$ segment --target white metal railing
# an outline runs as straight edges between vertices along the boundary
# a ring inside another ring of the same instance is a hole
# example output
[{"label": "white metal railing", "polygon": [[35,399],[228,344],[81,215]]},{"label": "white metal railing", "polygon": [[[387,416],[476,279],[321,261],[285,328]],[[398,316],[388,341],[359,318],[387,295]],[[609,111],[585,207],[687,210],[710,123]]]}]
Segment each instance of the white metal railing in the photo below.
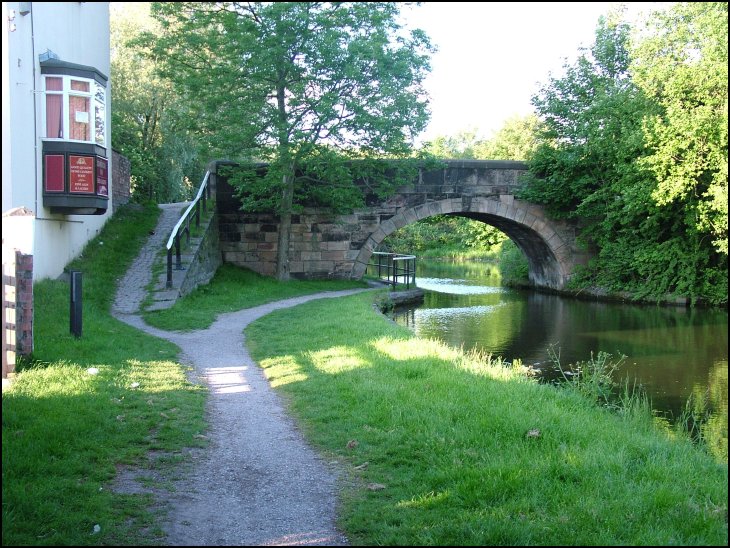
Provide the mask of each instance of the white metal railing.
[{"label": "white metal railing", "polygon": [[210,171],[207,171],[196,196],[176,224],[171,233],[166,245],[167,255],[167,288],[172,288],[172,248],[175,247],[176,263],[176,270],[182,270],[181,249],[181,237],[185,233],[188,244],[190,239],[190,222],[194,212],[196,227],[200,226],[201,208],[201,202],[203,211],[207,212],[207,200],[210,199]]}]

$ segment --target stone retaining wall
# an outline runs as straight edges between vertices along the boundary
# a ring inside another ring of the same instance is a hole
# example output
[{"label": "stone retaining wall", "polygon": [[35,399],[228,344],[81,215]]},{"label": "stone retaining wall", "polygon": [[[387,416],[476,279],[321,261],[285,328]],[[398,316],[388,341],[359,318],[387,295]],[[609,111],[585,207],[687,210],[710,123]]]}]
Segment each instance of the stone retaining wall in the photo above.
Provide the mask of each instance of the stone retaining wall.
[{"label": "stone retaining wall", "polygon": [[196,250],[189,263],[186,267],[185,277],[180,288],[180,296],[183,296],[191,292],[200,285],[207,284],[212,278],[218,268],[222,263],[218,225],[218,219],[216,213],[209,219],[209,224],[203,235],[202,240]]}]

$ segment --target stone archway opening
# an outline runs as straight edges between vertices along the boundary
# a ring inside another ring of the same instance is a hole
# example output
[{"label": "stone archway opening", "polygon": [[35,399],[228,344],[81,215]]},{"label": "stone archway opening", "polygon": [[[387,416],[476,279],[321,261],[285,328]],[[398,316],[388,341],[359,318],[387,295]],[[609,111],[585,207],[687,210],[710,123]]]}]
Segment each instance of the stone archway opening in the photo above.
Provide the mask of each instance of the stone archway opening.
[{"label": "stone archway opening", "polygon": [[429,217],[399,228],[385,238],[376,251],[381,252],[414,255],[420,260],[431,258],[445,259],[488,260],[500,274],[503,282],[520,285],[528,285],[528,263],[524,252],[503,231],[489,223],[460,214],[447,214]]},{"label": "stone archway opening", "polygon": [[[381,225],[379,230],[374,232],[360,251],[353,273],[357,277],[361,276],[373,251],[391,234],[402,227],[436,215],[447,215],[464,217],[485,223],[496,228],[505,234],[522,252],[528,261],[528,275],[530,284],[537,287],[562,290],[567,280],[566,268],[556,251],[565,250],[566,246],[559,234],[547,224],[530,213],[516,199],[507,204],[492,199],[478,198],[469,200],[466,208],[462,200],[446,200],[402,211]],[[357,271],[362,264],[362,272]]]}]

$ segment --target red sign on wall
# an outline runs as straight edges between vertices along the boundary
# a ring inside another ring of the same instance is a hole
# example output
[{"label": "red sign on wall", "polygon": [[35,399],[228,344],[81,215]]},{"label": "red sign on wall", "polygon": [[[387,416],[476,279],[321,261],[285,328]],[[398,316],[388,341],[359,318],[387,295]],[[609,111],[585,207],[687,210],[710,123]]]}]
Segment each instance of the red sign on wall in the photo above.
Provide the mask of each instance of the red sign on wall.
[{"label": "red sign on wall", "polygon": [[97,179],[97,194],[103,196],[108,196],[108,160],[97,156],[97,165],[96,169]]},{"label": "red sign on wall", "polygon": [[79,156],[69,155],[69,164],[70,180],[69,191],[72,193],[94,193],[94,156]]},{"label": "red sign on wall", "polygon": [[64,155],[45,155],[45,188],[46,192],[65,192],[65,159]]}]

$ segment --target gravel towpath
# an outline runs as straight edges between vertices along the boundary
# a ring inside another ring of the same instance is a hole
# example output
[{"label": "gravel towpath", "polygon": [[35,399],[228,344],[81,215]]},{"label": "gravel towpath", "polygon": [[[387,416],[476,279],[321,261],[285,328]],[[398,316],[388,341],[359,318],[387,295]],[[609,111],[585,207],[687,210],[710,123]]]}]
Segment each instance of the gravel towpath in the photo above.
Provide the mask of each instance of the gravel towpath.
[{"label": "gravel towpath", "polygon": [[[325,462],[306,443],[293,421],[287,416],[281,401],[247,351],[242,330],[251,322],[275,310],[293,306],[315,299],[350,295],[364,290],[350,290],[315,294],[276,302],[219,316],[211,328],[185,333],[164,331],[149,326],[122,301],[134,299],[138,304],[143,299],[144,285],[138,286],[137,274],[121,279],[113,314],[119,319],[150,334],[173,342],[181,348],[181,361],[194,367],[197,377],[208,385],[210,391],[207,406],[209,447],[192,455],[193,463],[184,476],[175,479],[175,487],[165,504],[167,515],[162,527],[167,533],[167,545],[211,546],[228,545],[348,545],[348,540],[335,528],[336,506],[336,465]],[[149,254],[149,250],[143,249],[141,256]]]}]

